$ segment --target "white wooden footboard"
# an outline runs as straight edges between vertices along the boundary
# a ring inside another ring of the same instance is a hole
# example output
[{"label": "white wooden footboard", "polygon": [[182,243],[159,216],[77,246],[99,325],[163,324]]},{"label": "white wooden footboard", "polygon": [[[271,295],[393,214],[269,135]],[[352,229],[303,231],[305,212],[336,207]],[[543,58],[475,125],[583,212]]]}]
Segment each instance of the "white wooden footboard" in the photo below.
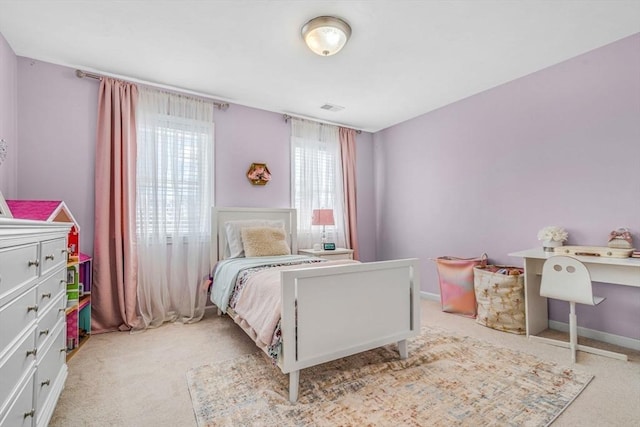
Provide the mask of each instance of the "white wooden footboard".
[{"label": "white wooden footboard", "polygon": [[283,346],[279,365],[283,372],[290,375],[289,399],[293,402],[297,401],[299,370],[322,363],[392,343],[398,342],[401,357],[406,357],[406,339],[418,334],[420,329],[419,276],[417,259],[388,261],[309,268],[282,272],[282,314],[281,325]]}]

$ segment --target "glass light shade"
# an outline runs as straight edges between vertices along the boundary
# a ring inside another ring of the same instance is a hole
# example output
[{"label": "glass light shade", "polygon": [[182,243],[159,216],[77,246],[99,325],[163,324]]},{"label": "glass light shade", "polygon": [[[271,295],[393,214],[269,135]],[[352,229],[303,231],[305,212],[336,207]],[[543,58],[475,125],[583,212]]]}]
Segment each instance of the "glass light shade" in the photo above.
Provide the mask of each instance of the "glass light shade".
[{"label": "glass light shade", "polygon": [[329,16],[322,16],[313,19],[306,23],[302,28],[302,35],[308,47],[315,53],[322,56],[330,56],[335,54],[343,48],[351,34],[351,27],[344,21],[338,18]]}]

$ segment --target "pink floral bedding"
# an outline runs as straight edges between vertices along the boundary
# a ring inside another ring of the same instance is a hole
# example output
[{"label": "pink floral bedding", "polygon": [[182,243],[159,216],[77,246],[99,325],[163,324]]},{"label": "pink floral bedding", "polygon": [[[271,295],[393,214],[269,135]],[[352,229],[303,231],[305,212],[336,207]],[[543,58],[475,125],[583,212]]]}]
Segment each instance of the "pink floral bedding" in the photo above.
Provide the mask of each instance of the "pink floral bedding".
[{"label": "pink floral bedding", "polygon": [[[260,348],[270,348],[269,352],[273,357],[277,351],[274,347],[278,347],[280,337],[279,330],[279,324],[281,316],[281,304],[280,271],[287,270],[309,268],[309,263],[292,265],[280,265],[275,267],[250,269],[246,274],[238,274],[238,282],[242,282],[240,286],[236,285],[237,290],[233,295],[231,305],[236,314],[235,320],[250,336]],[[335,260],[323,262],[318,266],[340,265],[359,262],[351,260]]]}]

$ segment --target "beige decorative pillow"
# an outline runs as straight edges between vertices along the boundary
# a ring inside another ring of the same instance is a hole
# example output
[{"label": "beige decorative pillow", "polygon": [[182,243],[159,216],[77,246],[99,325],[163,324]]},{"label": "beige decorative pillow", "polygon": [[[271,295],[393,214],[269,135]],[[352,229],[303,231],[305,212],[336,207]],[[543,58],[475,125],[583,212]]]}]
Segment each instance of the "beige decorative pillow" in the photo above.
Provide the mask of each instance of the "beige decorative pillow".
[{"label": "beige decorative pillow", "polygon": [[245,227],[240,230],[246,258],[247,257],[273,256],[280,255],[289,255],[291,252],[286,240],[286,235],[284,229],[280,228],[266,227]]},{"label": "beige decorative pillow", "polygon": [[285,225],[283,220],[272,220],[259,219],[255,220],[241,220],[225,221],[225,230],[227,239],[227,243],[225,253],[225,258],[236,258],[245,256],[242,242],[241,229],[247,227],[275,227],[284,229]]}]

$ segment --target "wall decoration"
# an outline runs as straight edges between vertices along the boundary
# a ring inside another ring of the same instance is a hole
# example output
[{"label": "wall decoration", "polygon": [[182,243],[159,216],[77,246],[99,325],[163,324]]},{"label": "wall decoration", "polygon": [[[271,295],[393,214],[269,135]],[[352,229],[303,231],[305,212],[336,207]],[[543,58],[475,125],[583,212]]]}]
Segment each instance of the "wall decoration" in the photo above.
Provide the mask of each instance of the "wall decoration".
[{"label": "wall decoration", "polygon": [[247,173],[247,177],[253,185],[266,185],[271,179],[271,174],[266,164],[264,163],[252,163]]},{"label": "wall decoration", "polygon": [[13,216],[2,194],[2,192],[0,192],[0,217],[5,217],[12,218]]}]

